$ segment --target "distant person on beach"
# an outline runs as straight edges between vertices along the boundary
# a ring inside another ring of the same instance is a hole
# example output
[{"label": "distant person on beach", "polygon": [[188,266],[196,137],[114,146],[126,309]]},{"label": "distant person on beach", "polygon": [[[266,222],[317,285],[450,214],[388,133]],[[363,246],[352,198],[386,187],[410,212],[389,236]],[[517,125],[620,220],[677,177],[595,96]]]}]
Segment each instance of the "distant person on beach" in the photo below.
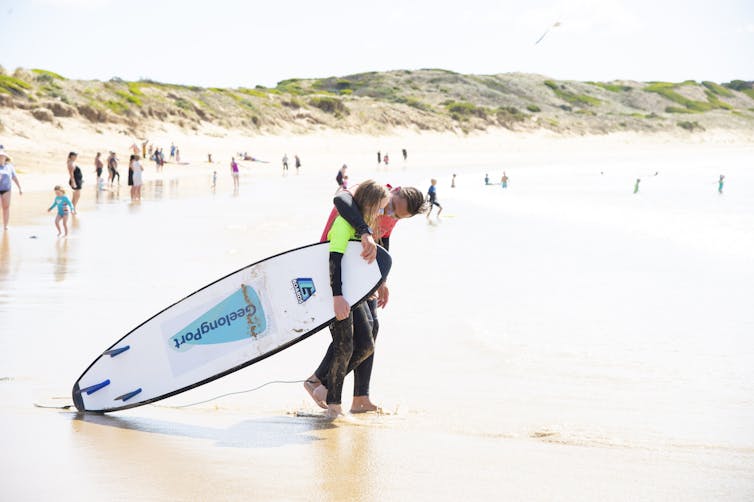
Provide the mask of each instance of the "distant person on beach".
[{"label": "distant person on beach", "polygon": [[136,154],[131,161],[130,171],[132,174],[132,180],[133,184],[131,192],[131,200],[141,200],[141,193],[143,182],[143,167],[140,161],[140,157]]},{"label": "distant person on beach", "polygon": [[216,187],[217,177],[217,170],[213,171],[212,182],[211,189],[214,191]]},{"label": "distant person on beach", "polygon": [[11,157],[7,154],[2,145],[0,145],[0,201],[2,206],[3,220],[3,226],[4,230],[8,230],[8,225],[10,213],[10,207],[12,191],[12,181],[18,186],[19,196],[23,194],[20,184],[13,165]]},{"label": "distant person on beach", "polygon": [[287,171],[288,169],[288,158],[287,154],[284,154],[283,158],[282,156],[282,161],[283,171]]},{"label": "distant person on beach", "polygon": [[383,157],[383,161],[386,167],[389,163],[389,157],[387,153],[385,153]]},{"label": "distant person on beach", "polygon": [[117,168],[118,166],[118,160],[114,151],[110,151],[108,159],[109,181],[110,185],[113,185],[117,175],[118,180],[118,184],[120,184],[120,175]]},{"label": "distant person on beach", "polygon": [[455,182],[456,178],[456,174],[453,174],[452,177],[451,184],[451,188],[455,188],[456,186]]},{"label": "distant person on beach", "polygon": [[54,191],[56,196],[52,204],[48,209],[48,212],[57,207],[57,214],[55,220],[55,225],[58,232],[57,236],[61,236],[60,222],[62,219],[64,230],[64,236],[68,236],[68,230],[67,223],[69,214],[75,214],[75,206],[68,198],[65,194],[65,191],[59,185],[54,187]]},{"label": "distant person on beach", "polygon": [[295,166],[297,174],[299,173],[299,170],[301,166],[301,161],[298,155],[296,154],[294,154],[294,158]]},{"label": "distant person on beach", "polygon": [[638,193],[639,189],[640,180],[641,179],[637,178],[635,184],[633,192],[634,194]]},{"label": "distant person on beach", "polygon": [[208,163],[213,163],[212,156],[212,154],[210,153],[208,153]]},{"label": "distant person on beach", "polygon": [[175,143],[171,143],[170,152],[170,158],[172,161],[175,157],[176,148],[174,144]]},{"label": "distant person on beach", "polygon": [[501,187],[505,189],[508,185],[508,181],[509,179],[504,171],[502,178],[501,179]]},{"label": "distant person on beach", "polygon": [[232,157],[230,165],[231,174],[233,178],[234,190],[238,190],[240,181],[240,176],[239,167],[234,157]]},{"label": "distant person on beach", "polygon": [[427,198],[429,205],[429,209],[427,212],[427,219],[429,219],[433,208],[436,205],[439,209],[437,215],[438,220],[443,209],[437,200],[436,189],[437,179],[431,179],[431,184],[428,190]]},{"label": "distant person on beach", "polygon": [[97,152],[94,160],[96,177],[99,186],[99,181],[101,180],[103,171],[104,165],[101,159],[101,153]]},{"label": "distant person on beach", "polygon": [[[332,357],[327,373],[319,379],[327,391],[325,399],[328,418],[334,418],[343,414],[341,406],[342,389],[345,376],[373,353],[374,343],[369,326],[369,310],[364,302],[351,307],[343,296],[341,263],[349,240],[356,236],[356,229],[340,216],[333,220],[326,237],[329,242],[329,265],[334,311],[337,319],[329,326],[332,338]],[[353,196],[368,227],[372,227],[376,225],[380,210],[384,209],[390,201],[390,193],[387,187],[372,180],[368,180],[361,183]]]},{"label": "distant person on beach", "polygon": [[725,176],[721,174],[719,177],[718,185],[719,183],[718,189],[718,193],[721,194],[723,193],[724,181]]},{"label": "distant person on beach", "polygon": [[69,184],[73,191],[73,205],[76,206],[80,197],[80,193],[83,183],[83,175],[79,166],[75,164],[77,157],[77,152],[70,152],[67,161],[67,167],[69,174]]},{"label": "distant person on beach", "polygon": [[130,188],[130,195],[132,201],[134,199],[133,176],[133,165],[136,155],[132,154],[129,158],[128,170],[127,179],[127,184]]},{"label": "distant person on beach", "polygon": [[407,151],[404,147],[402,150],[402,154],[405,162],[407,159]]},{"label": "distant person on beach", "polygon": [[382,160],[381,153],[379,150],[377,153],[377,157],[378,165],[381,164]]},{"label": "distant person on beach", "polygon": [[147,154],[147,146],[149,142],[149,140],[144,140],[142,143],[141,157],[144,158],[146,158]]},{"label": "distant person on beach", "polygon": [[336,176],[336,181],[338,185],[339,190],[343,188],[343,177],[344,177],[347,170],[347,166],[348,165],[344,164],[343,165],[338,172]]},{"label": "distant person on beach", "polygon": [[[370,227],[365,221],[351,191],[341,191],[333,200],[335,207],[331,213],[320,241],[326,242],[331,225],[338,216],[342,217],[354,228],[362,243],[361,257],[370,264],[376,259],[378,243],[388,250],[392,231],[399,220],[410,218],[425,211],[427,206],[421,191],[413,187],[390,188],[390,201],[374,225]],[[374,353],[360,364],[355,364],[355,359],[348,362],[354,373],[354,383],[351,413],[361,413],[380,410],[378,406],[371,402],[369,394],[374,358]],[[379,331],[377,307],[385,308],[389,299],[389,290],[387,284],[383,283],[378,290],[375,298],[371,298],[366,301],[369,315],[364,323],[362,318],[354,318],[354,338],[359,339],[370,334],[374,343]],[[325,401],[328,389],[321,381],[326,380],[332,361],[334,346],[331,344],[317,370],[305,381],[304,386],[317,405],[323,408],[328,408]],[[365,329],[367,334],[362,334]]]},{"label": "distant person on beach", "polygon": [[489,176],[486,172],[484,180],[485,184],[485,185],[489,185],[490,184],[489,181]]},{"label": "distant person on beach", "polygon": [[[160,165],[161,169],[164,166],[165,162],[164,156],[162,148],[161,148],[159,152],[160,152]],[[180,151],[177,147],[176,150],[176,163],[181,163]]]}]

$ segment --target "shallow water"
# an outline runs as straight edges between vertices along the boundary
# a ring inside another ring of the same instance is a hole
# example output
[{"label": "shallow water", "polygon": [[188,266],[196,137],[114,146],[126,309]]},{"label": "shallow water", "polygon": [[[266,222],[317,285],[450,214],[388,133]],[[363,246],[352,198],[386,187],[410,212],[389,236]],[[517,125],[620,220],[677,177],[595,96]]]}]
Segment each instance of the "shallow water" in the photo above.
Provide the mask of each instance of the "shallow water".
[{"label": "shallow water", "polygon": [[[445,207],[440,223],[421,217],[399,223],[392,239],[391,301],[382,313],[372,392],[389,415],[350,417],[332,424],[322,420],[299,384],[280,384],[181,410],[169,408],[256,386],[271,380],[299,380],[311,374],[329,340],[326,330],[255,366],[160,403],[102,417],[34,408],[32,404],[68,405],[71,385],[96,355],[147,317],[220,276],[272,254],[318,240],[334,188],[331,173],[281,177],[274,169],[247,172],[237,195],[223,178],[214,194],[205,175],[149,181],[142,203],[128,203],[126,186],[117,194],[86,191],[69,239],[57,239],[47,208],[52,196],[30,193],[14,201],[14,216],[25,223],[0,236],[0,420],[7,435],[0,459],[3,499],[98,498],[168,500],[205,498],[340,500],[485,498],[611,500],[750,500],[754,495],[754,197],[750,149],[668,149],[663,155],[629,146],[606,160],[584,151],[561,159],[547,152],[525,157],[514,152],[503,159],[479,156],[461,165],[454,156],[443,165],[403,164],[351,173],[426,189],[430,177],[438,177],[438,198]],[[508,189],[481,184],[486,171],[496,181],[504,167],[510,179]],[[725,195],[717,194],[717,175],[726,173]],[[632,194],[634,178],[642,177],[640,193]],[[456,188],[450,188],[451,173],[458,173]]]}]

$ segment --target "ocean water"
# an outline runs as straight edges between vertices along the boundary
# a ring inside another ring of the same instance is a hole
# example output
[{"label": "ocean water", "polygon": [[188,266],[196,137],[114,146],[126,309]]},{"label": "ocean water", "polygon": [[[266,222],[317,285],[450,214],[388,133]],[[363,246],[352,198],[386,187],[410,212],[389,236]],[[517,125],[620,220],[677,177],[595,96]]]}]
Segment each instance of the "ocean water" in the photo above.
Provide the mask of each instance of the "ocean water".
[{"label": "ocean water", "polygon": [[[46,208],[53,197],[29,192],[13,209],[21,223],[0,236],[0,419],[11,434],[0,458],[4,481],[0,499],[37,499],[73,483],[84,498],[203,499],[207,497],[330,500],[496,498],[547,500],[751,500],[754,495],[754,176],[748,149],[648,150],[628,147],[607,159],[584,151],[557,158],[548,152],[532,155],[450,157],[430,162],[412,153],[411,163],[394,162],[391,167],[352,169],[351,180],[367,178],[427,189],[431,176],[438,179],[438,200],[445,206],[440,220],[419,216],[399,223],[391,240],[390,303],[381,313],[372,394],[387,414],[324,422],[299,384],[281,384],[183,409],[169,408],[279,380],[302,380],[314,370],[330,338],[326,330],[271,358],[215,382],[157,404],[107,416],[80,416],[66,410],[34,409],[33,404],[68,405],[71,385],[96,355],[144,319],[218,277],[278,252],[318,240],[336,186],[328,170],[281,177],[275,169],[247,171],[237,195],[224,178],[213,193],[205,174],[147,182],[142,203],[129,203],[125,186],[117,194],[86,192],[70,238],[58,240]],[[510,179],[508,189],[482,184],[485,172],[498,181],[504,169]],[[725,194],[717,194],[717,176],[726,174]],[[635,178],[642,178],[639,194],[632,194]]]}]

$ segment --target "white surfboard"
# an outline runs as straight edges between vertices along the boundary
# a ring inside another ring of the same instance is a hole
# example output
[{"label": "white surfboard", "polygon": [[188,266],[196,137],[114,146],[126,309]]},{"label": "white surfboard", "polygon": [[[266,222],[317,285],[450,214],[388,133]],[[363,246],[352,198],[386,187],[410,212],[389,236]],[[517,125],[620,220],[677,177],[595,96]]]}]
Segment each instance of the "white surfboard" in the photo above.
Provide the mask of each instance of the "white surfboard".
[{"label": "white surfboard", "polygon": [[[333,302],[329,276],[329,243],[318,243],[289,251],[263,260],[232,273],[197,291],[160,312],[127,334],[97,357],[73,385],[73,402],[79,411],[108,412],[130,408],[157,401],[209,382],[266,358],[304,339],[330,324],[334,319]],[[349,304],[354,305],[370,296],[385,279],[391,266],[391,258],[383,248],[378,248],[377,260],[369,265],[360,256],[361,244],[350,241],[342,262],[343,294]]]}]

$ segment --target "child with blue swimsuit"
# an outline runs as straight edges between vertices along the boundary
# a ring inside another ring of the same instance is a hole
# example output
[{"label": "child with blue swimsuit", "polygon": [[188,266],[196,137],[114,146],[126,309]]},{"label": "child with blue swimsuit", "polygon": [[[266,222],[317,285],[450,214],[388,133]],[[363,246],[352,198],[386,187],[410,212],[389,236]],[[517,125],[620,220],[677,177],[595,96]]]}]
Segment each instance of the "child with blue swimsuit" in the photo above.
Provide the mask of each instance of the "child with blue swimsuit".
[{"label": "child with blue swimsuit", "polygon": [[57,184],[54,189],[56,196],[52,204],[48,209],[48,212],[57,207],[57,214],[55,220],[55,225],[58,232],[57,236],[61,236],[60,221],[63,220],[63,226],[65,231],[64,236],[68,236],[68,230],[67,223],[69,214],[74,213],[75,215],[75,209],[69,198],[65,195],[65,191]]}]

